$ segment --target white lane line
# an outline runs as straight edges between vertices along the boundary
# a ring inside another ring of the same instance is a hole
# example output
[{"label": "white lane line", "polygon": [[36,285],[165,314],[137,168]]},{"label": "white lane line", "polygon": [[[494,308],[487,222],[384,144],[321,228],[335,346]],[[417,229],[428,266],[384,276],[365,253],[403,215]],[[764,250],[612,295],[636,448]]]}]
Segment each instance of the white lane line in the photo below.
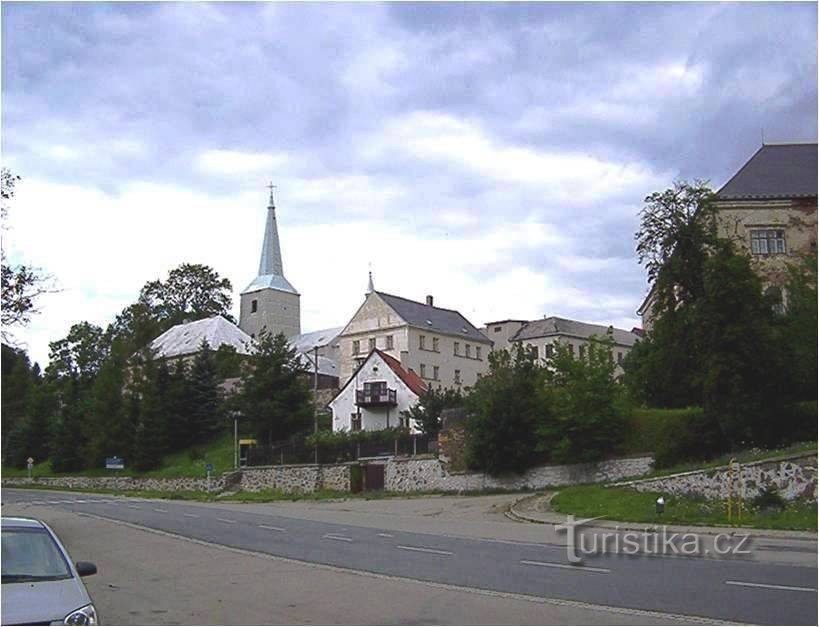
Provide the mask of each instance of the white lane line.
[{"label": "white lane line", "polygon": [[217,521],[222,522],[228,524],[234,524],[237,522],[234,520],[220,518],[216,518]]},{"label": "white lane line", "polygon": [[805,592],[817,592],[816,588],[792,586],[748,582],[736,581],[726,581],[723,583],[729,585],[758,588]]},{"label": "white lane line", "polygon": [[168,513],[168,510],[163,509],[159,508],[154,508],[153,511],[161,513]]},{"label": "white lane line", "polygon": [[133,509],[142,509],[138,506],[134,505],[128,505],[128,508]]},{"label": "white lane line", "polygon": [[282,532],[283,532],[287,531],[283,528],[271,526],[261,524],[257,527],[264,529]]},{"label": "white lane line", "polygon": [[60,501],[54,501],[50,500],[46,502],[49,504],[58,504],[62,502]]},{"label": "white lane line", "polygon": [[349,542],[353,542],[352,538],[342,536],[333,534],[326,534],[322,536],[322,538],[327,539],[342,541]]},{"label": "white lane line", "polygon": [[611,573],[610,569],[575,565],[561,563],[543,562],[537,561],[521,560],[520,563],[526,565],[538,566],[556,568],[602,573]]},{"label": "white lane line", "polygon": [[78,499],[73,502],[77,503],[86,503],[89,501]]},{"label": "white lane line", "polygon": [[31,505],[43,505],[46,503],[42,501],[33,501],[32,500]]},{"label": "white lane line", "polygon": [[377,535],[381,537],[389,538],[393,538],[394,536],[394,535],[386,533],[378,533]]},{"label": "white lane line", "polygon": [[183,512],[183,516],[193,518],[199,518],[199,516],[194,514],[184,513]]},{"label": "white lane line", "polygon": [[397,545],[396,548],[404,550],[428,553],[442,555],[453,555],[453,553],[449,551],[440,550],[421,547],[417,547],[401,545]]}]

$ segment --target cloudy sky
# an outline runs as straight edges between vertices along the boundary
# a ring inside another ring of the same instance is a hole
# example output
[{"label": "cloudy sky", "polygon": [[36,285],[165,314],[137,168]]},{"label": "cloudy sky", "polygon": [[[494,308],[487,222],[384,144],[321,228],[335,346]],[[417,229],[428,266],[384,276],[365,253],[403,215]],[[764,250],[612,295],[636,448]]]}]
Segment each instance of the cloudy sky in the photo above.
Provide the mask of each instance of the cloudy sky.
[{"label": "cloudy sky", "polygon": [[432,293],[440,306],[458,309],[473,322],[557,315],[631,328],[647,285],[635,259],[633,238],[643,197],[681,178],[704,178],[718,188],[752,155],[762,141],[817,141],[817,11],[815,3],[763,4],[193,4],[2,3],[2,163],[23,177],[11,209],[3,243],[12,261],[33,264],[52,274],[61,291],[41,299],[41,313],[17,338],[42,363],[47,362],[48,342],[63,337],[72,323],[85,320],[104,325],[136,297],[141,286],[183,262],[207,263],[232,281],[237,314],[239,292],[255,277],[270,179],[275,181],[285,274],[302,294],[302,330],[345,324],[362,300],[371,262],[377,289],[420,300]]}]

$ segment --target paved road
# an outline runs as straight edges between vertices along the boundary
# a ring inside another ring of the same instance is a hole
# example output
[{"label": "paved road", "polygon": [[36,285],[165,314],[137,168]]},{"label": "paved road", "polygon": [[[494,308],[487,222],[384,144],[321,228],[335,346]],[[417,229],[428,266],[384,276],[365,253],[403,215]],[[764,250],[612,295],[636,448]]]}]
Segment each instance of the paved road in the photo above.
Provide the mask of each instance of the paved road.
[{"label": "paved road", "polygon": [[556,544],[473,538],[320,521],[225,505],[214,506],[175,502],[4,489],[4,504],[47,506],[130,523],[202,541],[307,562],[455,586],[583,602],[600,605],[735,621],[774,624],[817,624],[816,567],[741,560],[606,555],[587,558],[581,567],[568,564],[564,547]]}]

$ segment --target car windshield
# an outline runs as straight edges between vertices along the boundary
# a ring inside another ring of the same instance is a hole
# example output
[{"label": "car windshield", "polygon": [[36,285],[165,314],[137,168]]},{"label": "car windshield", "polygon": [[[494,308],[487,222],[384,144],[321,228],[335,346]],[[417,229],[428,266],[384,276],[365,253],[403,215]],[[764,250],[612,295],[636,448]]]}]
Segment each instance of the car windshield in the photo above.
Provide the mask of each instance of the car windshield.
[{"label": "car windshield", "polygon": [[1,545],[2,549],[2,584],[29,581],[43,581],[70,578],[71,574],[67,563],[60,549],[46,529],[3,528]]}]

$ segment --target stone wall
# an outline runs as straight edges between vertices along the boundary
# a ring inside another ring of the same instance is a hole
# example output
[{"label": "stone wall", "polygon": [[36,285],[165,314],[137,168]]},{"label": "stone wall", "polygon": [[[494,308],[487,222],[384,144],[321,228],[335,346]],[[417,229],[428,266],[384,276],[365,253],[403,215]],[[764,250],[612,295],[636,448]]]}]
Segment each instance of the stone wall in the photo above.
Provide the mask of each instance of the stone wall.
[{"label": "stone wall", "polygon": [[285,493],[306,493],[322,490],[350,491],[350,464],[320,465],[307,464],[303,465],[290,465],[255,467],[242,469],[241,474],[240,490],[254,492],[267,489],[279,490]]},{"label": "stone wall", "polygon": [[[208,487],[207,478],[176,478],[168,479],[122,477],[43,477],[31,479],[20,477],[3,478],[2,483],[7,486],[24,486],[35,485],[47,487],[82,489],[142,490],[170,492],[179,491],[207,491]],[[214,492],[221,492],[224,488],[224,477],[215,475],[211,480],[210,489]]]},{"label": "stone wall", "polygon": [[652,455],[608,460],[597,463],[544,466],[534,467],[522,475],[512,475],[504,477],[492,477],[483,473],[449,471],[447,465],[434,457],[394,458],[386,463],[385,474],[385,489],[398,492],[429,491],[474,491],[488,489],[537,489],[586,483],[601,483],[642,475],[650,471],[653,463]]},{"label": "stone wall", "polygon": [[[776,487],[782,497],[787,500],[802,498],[815,502],[817,498],[817,452],[813,452],[741,464],[739,473],[737,486],[744,484],[744,499],[751,499],[756,497],[764,486],[769,485]],[[628,487],[643,492],[661,492],[674,495],[694,495],[710,499],[726,499],[728,492],[728,466],[680,473],[661,477],[616,483],[612,485]]]}]

